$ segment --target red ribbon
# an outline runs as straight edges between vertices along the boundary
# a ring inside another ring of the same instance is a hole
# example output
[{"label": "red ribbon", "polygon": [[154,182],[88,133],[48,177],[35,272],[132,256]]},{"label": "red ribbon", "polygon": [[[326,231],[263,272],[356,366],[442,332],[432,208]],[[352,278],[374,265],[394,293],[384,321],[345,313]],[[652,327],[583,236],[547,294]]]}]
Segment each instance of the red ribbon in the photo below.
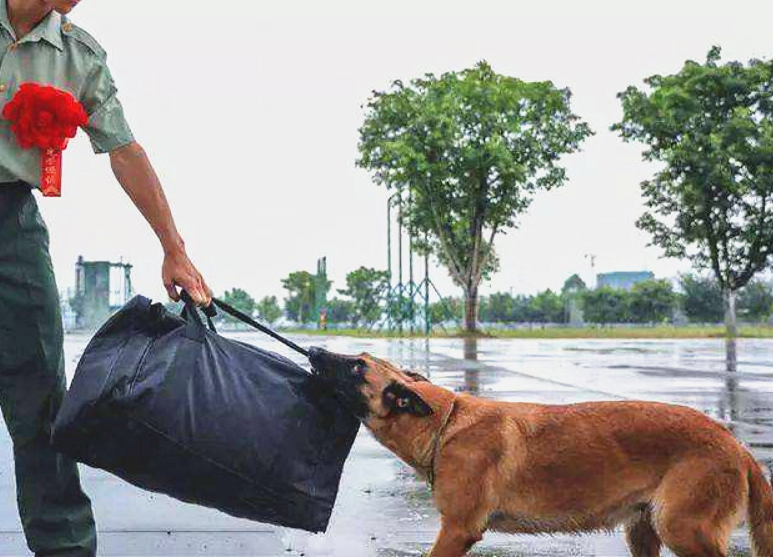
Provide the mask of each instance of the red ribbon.
[{"label": "red ribbon", "polygon": [[62,164],[62,149],[49,148],[43,151],[41,173],[41,189],[44,197],[61,197]]},{"label": "red ribbon", "polygon": [[88,117],[84,108],[70,93],[50,86],[44,86],[34,83],[22,83],[12,99],[3,108],[2,117],[11,122],[11,129],[15,133],[18,144],[25,149],[36,147],[41,150],[41,181],[40,185],[43,195],[47,197],[61,197],[62,167],[62,151],[66,148],[68,139],[74,137],[78,128],[87,125]]}]

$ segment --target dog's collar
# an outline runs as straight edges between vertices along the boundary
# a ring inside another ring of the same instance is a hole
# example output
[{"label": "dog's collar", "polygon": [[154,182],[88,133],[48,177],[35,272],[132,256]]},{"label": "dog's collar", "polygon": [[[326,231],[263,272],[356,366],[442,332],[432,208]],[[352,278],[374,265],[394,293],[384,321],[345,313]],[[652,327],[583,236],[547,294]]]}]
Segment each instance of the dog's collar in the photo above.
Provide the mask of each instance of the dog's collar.
[{"label": "dog's collar", "polygon": [[428,465],[421,467],[426,469],[426,476],[430,487],[434,492],[435,478],[435,465],[440,448],[441,438],[450,421],[452,415],[455,408],[456,398],[454,398],[448,410],[445,414],[437,431],[436,431],[427,451],[424,452],[425,455],[429,453],[430,457]]}]

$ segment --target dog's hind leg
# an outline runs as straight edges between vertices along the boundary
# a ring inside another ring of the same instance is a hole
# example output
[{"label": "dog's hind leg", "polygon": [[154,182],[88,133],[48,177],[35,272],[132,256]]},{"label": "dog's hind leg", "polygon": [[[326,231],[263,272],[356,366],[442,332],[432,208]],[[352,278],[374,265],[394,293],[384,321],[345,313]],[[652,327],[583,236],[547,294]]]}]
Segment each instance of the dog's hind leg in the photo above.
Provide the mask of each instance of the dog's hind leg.
[{"label": "dog's hind leg", "polygon": [[633,557],[659,557],[662,543],[660,539],[655,531],[651,521],[651,511],[649,509],[639,514],[625,525],[626,538],[629,548]]},{"label": "dog's hind leg", "polygon": [[694,459],[679,464],[666,475],[656,493],[653,515],[655,529],[663,543],[679,557],[726,557],[729,539],[733,529],[743,519],[741,511],[745,509],[748,489],[746,477],[732,462],[724,462],[715,458]]},{"label": "dog's hind leg", "polygon": [[473,533],[461,523],[443,518],[442,522],[442,526],[435,543],[428,557],[464,557],[474,544],[482,539],[482,532]]}]

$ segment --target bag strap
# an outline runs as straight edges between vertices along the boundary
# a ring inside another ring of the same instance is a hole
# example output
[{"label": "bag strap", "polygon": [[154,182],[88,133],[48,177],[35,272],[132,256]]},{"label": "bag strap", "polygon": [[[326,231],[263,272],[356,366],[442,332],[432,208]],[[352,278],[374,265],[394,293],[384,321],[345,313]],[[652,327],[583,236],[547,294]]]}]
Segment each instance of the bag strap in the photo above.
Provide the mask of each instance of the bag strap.
[{"label": "bag strap", "polygon": [[[198,311],[192,300],[186,294],[187,299],[183,297],[185,304],[181,312],[180,316],[185,320],[186,324],[185,336],[194,341],[203,342],[205,335],[205,328]],[[213,322],[209,314],[206,315],[209,329],[213,332],[217,332]]]},{"label": "bag strap", "polygon": [[[201,309],[207,318],[209,327],[212,331],[216,331],[211,318],[217,315],[217,311],[216,307],[229,314],[239,320],[268,335],[308,358],[309,354],[307,350],[269,328],[261,324],[244,313],[223,301],[213,296],[212,303],[208,306]],[[181,299],[186,303],[185,310],[188,314],[197,312],[195,304],[189,294],[185,290],[181,290]]]}]

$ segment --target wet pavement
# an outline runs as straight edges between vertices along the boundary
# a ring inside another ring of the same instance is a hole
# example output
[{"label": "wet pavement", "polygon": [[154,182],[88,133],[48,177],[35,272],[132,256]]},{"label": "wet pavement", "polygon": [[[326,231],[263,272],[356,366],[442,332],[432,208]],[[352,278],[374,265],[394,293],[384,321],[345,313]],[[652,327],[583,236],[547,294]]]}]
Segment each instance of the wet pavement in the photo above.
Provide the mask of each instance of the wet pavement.
[{"label": "wet pavement", "polygon": [[[302,345],[316,344],[341,353],[367,351],[429,375],[433,381],[450,389],[499,400],[559,403],[616,399],[645,399],[689,405],[725,422],[765,465],[773,465],[773,340],[744,340],[739,342],[739,371],[733,375],[723,372],[724,345],[721,340],[484,340],[438,339],[433,341],[296,337]],[[388,557],[418,556],[428,551],[440,524],[426,485],[362,429],[344,472],[340,495],[328,533],[316,536],[243,520],[139,490],[106,473],[82,467],[85,488],[93,499],[100,533],[100,556],[238,556],[271,557],[285,556]],[[621,534],[610,535],[537,537],[488,534],[469,555],[480,557],[549,556],[629,556]],[[0,433],[0,556],[27,556],[16,511],[10,441],[4,429]],[[68,377],[72,374],[88,337],[67,336]],[[296,357],[261,335],[235,334],[237,338]],[[746,532],[739,530],[733,537],[733,555],[750,555]]]}]

